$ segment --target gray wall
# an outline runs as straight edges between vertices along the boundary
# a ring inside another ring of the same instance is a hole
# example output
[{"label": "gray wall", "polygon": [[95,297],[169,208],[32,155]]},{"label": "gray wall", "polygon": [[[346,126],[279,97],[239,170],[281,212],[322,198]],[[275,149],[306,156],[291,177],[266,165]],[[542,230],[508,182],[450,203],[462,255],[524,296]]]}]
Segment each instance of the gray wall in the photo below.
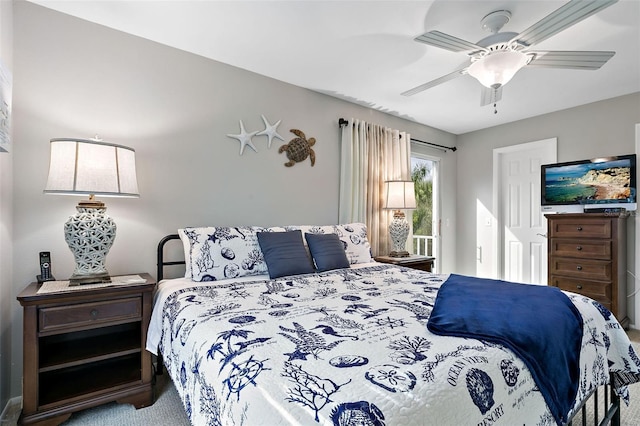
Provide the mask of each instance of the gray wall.
[{"label": "gray wall", "polygon": [[[587,159],[603,156],[630,154],[636,152],[635,141],[635,124],[640,122],[640,92],[578,107],[457,136],[457,180],[456,195],[458,208],[457,221],[457,269],[459,273],[472,275],[476,274],[476,245],[482,245],[482,253],[491,254],[494,247],[476,243],[476,206],[478,202],[491,210],[493,203],[492,171],[493,149],[556,137],[558,145],[557,158],[559,162]],[[627,268],[635,275],[635,217],[629,220]],[[631,323],[637,325],[635,313],[635,297],[630,297],[628,307]],[[632,294],[637,287],[632,276],[628,274],[628,294]]]},{"label": "gray wall", "polygon": [[[10,396],[9,379],[11,375],[11,312],[13,303],[12,290],[13,286],[12,279],[12,246],[11,242],[12,224],[12,170],[13,158],[11,147],[9,153],[0,153],[0,413],[3,410]],[[6,69],[12,72],[13,66],[12,2],[0,1],[0,61]]]},{"label": "gray wall", "polygon": [[[180,227],[194,225],[238,225],[327,224],[336,223],[339,180],[339,118],[357,118],[409,132],[413,137],[449,146],[456,144],[454,135],[252,73],[93,24],[26,2],[14,3],[14,194],[14,240],[12,332],[14,369],[11,388],[13,396],[20,393],[22,345],[22,311],[14,296],[38,274],[38,251],[51,251],[54,276],[62,280],[72,273],[74,260],[63,239],[63,224],[75,211],[76,197],[44,195],[49,156],[49,139],[56,137],[90,138],[96,134],[108,141],[132,147],[136,150],[140,199],[103,198],[118,227],[117,237],[106,261],[111,274],[148,271],[155,275],[155,249],[160,238]],[[286,169],[284,154],[278,154],[279,140],[268,150],[265,136],[253,138],[257,153],[248,148],[239,157],[239,142],[225,135],[239,133],[240,118],[248,131],[263,130],[262,113],[272,122],[283,120],[278,131],[288,142],[293,136],[288,129],[296,128],[317,139],[315,168],[308,161]],[[448,194],[455,189],[455,153],[439,153],[447,157],[445,175]],[[455,238],[446,240],[443,252],[451,254],[445,268],[454,269]],[[455,223],[455,200],[448,201],[443,215]]]}]

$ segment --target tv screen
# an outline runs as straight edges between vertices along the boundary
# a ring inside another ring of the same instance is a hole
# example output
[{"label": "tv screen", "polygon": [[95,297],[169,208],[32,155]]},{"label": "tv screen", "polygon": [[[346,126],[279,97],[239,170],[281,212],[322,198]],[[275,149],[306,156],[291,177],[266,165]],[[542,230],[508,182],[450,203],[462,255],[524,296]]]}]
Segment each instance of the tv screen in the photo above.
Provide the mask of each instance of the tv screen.
[{"label": "tv screen", "polygon": [[544,165],[541,168],[541,203],[543,212],[577,212],[595,208],[623,208],[627,210],[636,210],[636,154],[598,159],[594,159]]}]

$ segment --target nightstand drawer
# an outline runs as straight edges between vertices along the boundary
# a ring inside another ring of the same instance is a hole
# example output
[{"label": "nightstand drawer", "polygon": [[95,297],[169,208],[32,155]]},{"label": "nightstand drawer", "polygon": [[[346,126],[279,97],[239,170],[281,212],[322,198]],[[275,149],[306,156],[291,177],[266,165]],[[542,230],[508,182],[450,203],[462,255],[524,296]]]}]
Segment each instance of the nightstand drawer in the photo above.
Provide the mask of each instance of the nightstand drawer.
[{"label": "nightstand drawer", "polygon": [[550,284],[556,286],[562,290],[577,293],[591,298],[597,300],[601,303],[610,303],[612,295],[612,287],[611,283],[598,282],[562,277],[552,275]]},{"label": "nightstand drawer", "polygon": [[552,274],[556,274],[579,279],[587,279],[605,281],[611,282],[612,278],[612,264],[610,261],[588,260],[569,258],[563,258],[558,257],[552,258],[549,271]]},{"label": "nightstand drawer", "polygon": [[58,329],[89,325],[90,324],[102,324],[106,322],[113,322],[140,319],[142,311],[142,303],[140,297],[130,298],[90,303],[86,303],[56,307],[43,308],[39,310],[39,331],[50,331]]},{"label": "nightstand drawer", "polygon": [[580,258],[593,259],[610,260],[612,255],[612,244],[611,240],[581,239],[560,239],[552,238],[550,247],[552,256],[573,257]]}]

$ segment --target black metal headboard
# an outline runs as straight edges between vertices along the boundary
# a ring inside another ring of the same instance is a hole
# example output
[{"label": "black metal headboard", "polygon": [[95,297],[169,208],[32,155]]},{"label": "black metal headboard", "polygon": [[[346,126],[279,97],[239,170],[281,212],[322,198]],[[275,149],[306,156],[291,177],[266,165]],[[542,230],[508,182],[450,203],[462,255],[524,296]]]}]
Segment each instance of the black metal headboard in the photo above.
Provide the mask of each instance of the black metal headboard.
[{"label": "black metal headboard", "polygon": [[179,240],[180,238],[178,234],[171,234],[162,238],[159,243],[157,249],[157,282],[163,279],[164,273],[164,267],[174,265],[184,265],[186,261],[164,261],[164,247],[166,243],[172,240]]}]

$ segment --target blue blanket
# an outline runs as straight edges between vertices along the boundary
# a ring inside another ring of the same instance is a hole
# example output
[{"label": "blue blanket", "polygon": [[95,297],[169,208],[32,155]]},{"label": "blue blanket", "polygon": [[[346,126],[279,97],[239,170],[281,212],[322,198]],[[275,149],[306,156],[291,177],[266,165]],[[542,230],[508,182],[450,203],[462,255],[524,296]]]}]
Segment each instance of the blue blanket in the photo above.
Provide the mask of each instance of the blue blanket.
[{"label": "blue blanket", "polygon": [[579,383],[579,361],[582,337],[582,316],[567,296],[555,287],[520,284],[451,274],[439,291],[427,327],[433,334],[473,338],[501,344],[516,353],[528,367],[552,414],[558,424],[564,424],[576,397]]}]

